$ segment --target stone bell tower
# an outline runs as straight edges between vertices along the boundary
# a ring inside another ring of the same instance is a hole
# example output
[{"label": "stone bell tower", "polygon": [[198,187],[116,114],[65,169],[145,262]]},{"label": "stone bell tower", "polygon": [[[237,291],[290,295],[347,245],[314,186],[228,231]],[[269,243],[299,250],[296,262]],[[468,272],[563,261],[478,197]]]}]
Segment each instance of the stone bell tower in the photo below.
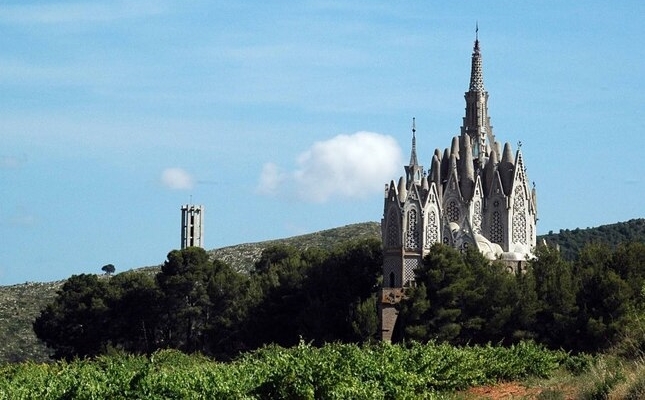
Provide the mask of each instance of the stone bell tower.
[{"label": "stone bell tower", "polygon": [[190,205],[186,204],[181,207],[182,218],[181,227],[182,225],[181,234],[181,249],[184,249],[188,247],[204,247],[203,238],[203,215],[204,207],[200,205]]}]

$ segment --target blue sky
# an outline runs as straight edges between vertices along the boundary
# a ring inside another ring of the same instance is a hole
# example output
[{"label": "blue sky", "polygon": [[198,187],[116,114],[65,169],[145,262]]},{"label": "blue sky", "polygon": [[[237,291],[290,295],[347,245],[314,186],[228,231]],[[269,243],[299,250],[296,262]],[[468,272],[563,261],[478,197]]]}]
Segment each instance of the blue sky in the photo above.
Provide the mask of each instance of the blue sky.
[{"label": "blue sky", "polygon": [[205,240],[207,249],[284,237],[382,218],[384,184],[400,176],[409,156],[411,117],[416,117],[419,161],[428,167],[434,149],[447,147],[462,123],[475,27],[478,22],[491,120],[497,139],[514,145],[521,141],[528,173],[538,190],[539,233],[605,224],[644,217],[645,167],[641,161],[644,147],[645,61],[645,4],[641,1],[602,2],[518,1],[363,1],[241,2],[156,0],[152,1],[5,1],[0,7],[0,139],[0,284],[58,280],[80,273],[100,273],[101,266],[112,262],[118,271],[162,263],[168,251],[180,245],[180,205],[191,202],[205,206]]}]

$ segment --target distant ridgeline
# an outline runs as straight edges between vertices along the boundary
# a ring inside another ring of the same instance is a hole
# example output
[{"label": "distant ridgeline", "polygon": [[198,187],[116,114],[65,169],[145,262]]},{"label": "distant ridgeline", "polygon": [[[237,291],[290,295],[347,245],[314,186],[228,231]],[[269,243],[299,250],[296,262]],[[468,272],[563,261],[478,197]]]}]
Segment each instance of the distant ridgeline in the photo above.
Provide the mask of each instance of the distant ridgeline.
[{"label": "distant ridgeline", "polygon": [[562,229],[557,233],[550,232],[545,235],[538,236],[537,241],[539,245],[545,243],[550,246],[558,245],[564,258],[568,260],[575,259],[580,250],[587,244],[592,243],[603,243],[612,246],[627,242],[645,242],[645,219],[640,218],[613,224],[598,226],[600,227],[582,229],[578,228],[572,230],[566,229]]}]

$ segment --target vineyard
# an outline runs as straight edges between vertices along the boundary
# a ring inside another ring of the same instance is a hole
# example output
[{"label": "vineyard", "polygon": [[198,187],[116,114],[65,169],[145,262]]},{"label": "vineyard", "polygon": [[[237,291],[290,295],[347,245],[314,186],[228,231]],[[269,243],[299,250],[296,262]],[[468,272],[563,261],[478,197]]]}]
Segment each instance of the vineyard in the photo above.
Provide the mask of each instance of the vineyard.
[{"label": "vineyard", "polygon": [[0,368],[0,399],[129,399],[133,398],[162,399],[369,399],[443,398],[448,393],[478,385],[535,377],[546,378],[558,369],[566,366],[578,368],[588,362],[587,358],[570,356],[562,351],[550,351],[531,343],[521,343],[513,347],[478,346],[456,347],[440,344],[413,344],[406,346],[383,344],[361,346],[345,344],[328,344],[320,348],[302,343],[290,349],[269,346],[247,354],[232,362],[221,363],[199,355],[187,355],[174,350],[159,351],[149,356],[117,354],[102,356],[93,359],[47,364],[29,363],[9,364]]}]

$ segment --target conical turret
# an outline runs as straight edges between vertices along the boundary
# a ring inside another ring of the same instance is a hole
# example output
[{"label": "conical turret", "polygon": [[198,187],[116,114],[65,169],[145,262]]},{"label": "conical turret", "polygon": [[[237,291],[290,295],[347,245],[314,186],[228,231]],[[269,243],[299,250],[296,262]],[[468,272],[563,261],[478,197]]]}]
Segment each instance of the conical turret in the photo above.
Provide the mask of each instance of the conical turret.
[{"label": "conical turret", "polygon": [[460,187],[462,195],[465,201],[470,201],[472,197],[473,193],[474,185],[474,168],[472,152],[470,144],[468,140],[465,140],[463,153],[463,157],[460,161],[461,165],[460,178]]},{"label": "conical turret", "polygon": [[443,192],[441,182],[441,163],[435,153],[432,159],[431,168],[429,176],[429,183],[434,183],[438,191],[438,195],[441,196]]},{"label": "conical turret", "polygon": [[514,173],[514,159],[510,143],[506,142],[504,148],[503,155],[498,168],[505,195],[510,195],[512,188]]},{"label": "conical turret", "polygon": [[441,159],[441,170],[440,172],[441,182],[444,183],[447,181],[449,172],[450,170],[450,153],[448,148],[447,148],[445,149],[444,150],[443,156]]},{"label": "conical turret", "polygon": [[438,158],[435,153],[432,159],[431,167],[429,177],[430,175],[430,181],[433,182],[439,186],[441,178],[440,174],[441,164]]},{"label": "conical turret", "polygon": [[459,137],[456,136],[452,138],[450,154],[451,153],[452,156],[454,154],[456,158],[459,158],[460,154]]},{"label": "conical turret", "polygon": [[440,150],[438,149],[440,148],[436,148],[434,152],[434,156],[436,156],[438,160],[441,160],[442,154]]},{"label": "conical turret", "polygon": [[398,183],[398,188],[399,201],[402,203],[406,200],[407,196],[407,192],[406,185],[405,181],[403,177],[400,177]]},{"label": "conical turret", "polygon": [[421,181],[421,187],[424,193],[424,194],[428,192],[429,188],[428,178],[425,176],[424,176]]},{"label": "conical turret", "polygon": [[484,172],[483,189],[485,195],[489,195],[495,175],[495,171],[497,167],[499,160],[497,153],[497,151],[493,150],[490,153],[490,154],[486,164],[484,168]]}]

